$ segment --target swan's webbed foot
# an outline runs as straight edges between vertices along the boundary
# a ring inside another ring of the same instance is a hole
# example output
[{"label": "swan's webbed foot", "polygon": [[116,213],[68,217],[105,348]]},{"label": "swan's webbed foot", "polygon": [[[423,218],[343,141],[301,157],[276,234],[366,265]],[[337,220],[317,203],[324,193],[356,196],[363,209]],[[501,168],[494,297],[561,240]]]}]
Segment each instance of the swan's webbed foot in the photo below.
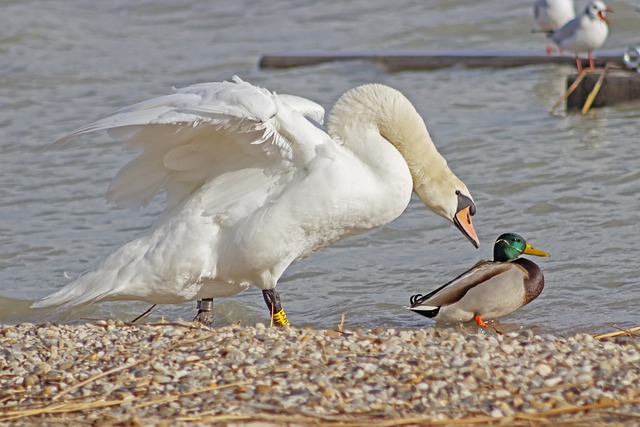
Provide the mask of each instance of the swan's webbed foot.
[{"label": "swan's webbed foot", "polygon": [[280,297],[278,293],[273,289],[269,289],[267,290],[263,290],[263,296],[271,315],[271,321],[272,325],[277,326],[286,326],[290,325],[285,312],[281,305],[280,301]]},{"label": "swan's webbed foot", "polygon": [[212,326],[213,322],[213,298],[204,298],[197,301],[198,312],[193,321],[198,322],[206,326]]}]

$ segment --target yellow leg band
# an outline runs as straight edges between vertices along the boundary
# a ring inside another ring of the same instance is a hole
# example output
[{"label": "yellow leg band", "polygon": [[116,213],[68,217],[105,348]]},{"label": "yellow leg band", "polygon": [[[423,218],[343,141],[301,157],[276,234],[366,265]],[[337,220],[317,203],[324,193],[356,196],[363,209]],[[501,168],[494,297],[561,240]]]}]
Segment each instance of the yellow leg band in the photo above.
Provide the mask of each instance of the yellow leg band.
[{"label": "yellow leg band", "polygon": [[284,309],[282,309],[272,315],[272,321],[274,326],[289,326],[290,324],[288,320],[285,312]]}]

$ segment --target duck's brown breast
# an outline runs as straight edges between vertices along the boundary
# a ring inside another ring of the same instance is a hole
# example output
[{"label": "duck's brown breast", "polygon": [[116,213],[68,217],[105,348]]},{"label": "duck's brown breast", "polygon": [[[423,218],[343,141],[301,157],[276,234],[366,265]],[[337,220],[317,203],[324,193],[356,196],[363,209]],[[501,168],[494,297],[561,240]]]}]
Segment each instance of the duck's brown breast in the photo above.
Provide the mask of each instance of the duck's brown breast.
[{"label": "duck's brown breast", "polygon": [[512,262],[517,264],[523,268],[527,273],[524,279],[525,299],[524,304],[527,304],[537,298],[541,293],[544,287],[544,277],[540,268],[533,262],[524,258],[520,258]]}]

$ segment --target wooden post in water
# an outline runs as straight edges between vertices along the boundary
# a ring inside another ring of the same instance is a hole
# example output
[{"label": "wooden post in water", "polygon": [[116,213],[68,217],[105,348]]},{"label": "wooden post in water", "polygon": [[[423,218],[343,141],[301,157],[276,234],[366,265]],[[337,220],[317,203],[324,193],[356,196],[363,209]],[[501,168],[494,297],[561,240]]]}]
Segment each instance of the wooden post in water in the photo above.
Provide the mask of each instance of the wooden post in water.
[{"label": "wooden post in water", "polygon": [[[634,71],[620,70],[608,71],[603,81],[602,86],[598,92],[590,108],[598,108],[636,100],[640,100],[640,73]],[[566,101],[566,105],[567,111],[582,110],[587,98],[596,84],[602,73],[601,69],[587,74],[583,80],[573,92],[569,96]],[[571,86],[578,76],[578,74],[571,74],[567,80],[567,87]]]}]

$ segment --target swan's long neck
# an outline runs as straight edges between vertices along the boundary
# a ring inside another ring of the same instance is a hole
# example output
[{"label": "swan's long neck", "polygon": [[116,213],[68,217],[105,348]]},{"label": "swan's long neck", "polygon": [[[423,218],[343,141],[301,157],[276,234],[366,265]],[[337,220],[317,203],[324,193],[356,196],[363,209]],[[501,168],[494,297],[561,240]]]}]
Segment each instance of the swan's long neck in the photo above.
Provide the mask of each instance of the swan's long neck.
[{"label": "swan's long neck", "polygon": [[435,147],[423,120],[408,99],[398,91],[383,85],[371,84],[354,88],[343,95],[332,109],[328,122],[329,133],[333,137],[339,138],[353,151],[366,151],[367,138],[353,138],[354,133],[358,131],[365,133],[374,130],[398,150],[408,165],[413,180],[414,190],[421,200],[436,213],[443,216],[449,216],[437,202],[444,197],[438,193],[445,183],[450,183],[452,179],[459,181],[448,168],[446,160],[441,156]]}]

